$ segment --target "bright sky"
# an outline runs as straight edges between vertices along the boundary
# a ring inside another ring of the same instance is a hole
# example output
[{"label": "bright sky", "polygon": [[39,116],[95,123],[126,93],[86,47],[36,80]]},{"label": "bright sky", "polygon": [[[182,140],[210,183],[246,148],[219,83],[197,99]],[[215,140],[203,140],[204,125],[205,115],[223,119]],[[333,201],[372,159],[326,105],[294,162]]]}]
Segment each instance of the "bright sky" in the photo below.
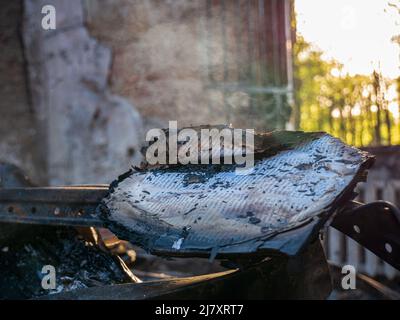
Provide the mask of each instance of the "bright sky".
[{"label": "bright sky", "polygon": [[355,74],[369,74],[380,65],[383,75],[390,77],[396,77],[400,75],[400,46],[390,41],[393,36],[400,33],[400,26],[395,23],[400,21],[394,9],[390,8],[387,4],[389,0],[295,0],[295,6],[297,14],[297,28],[307,41],[312,42],[325,52],[327,57],[332,57],[344,64],[345,71]]}]

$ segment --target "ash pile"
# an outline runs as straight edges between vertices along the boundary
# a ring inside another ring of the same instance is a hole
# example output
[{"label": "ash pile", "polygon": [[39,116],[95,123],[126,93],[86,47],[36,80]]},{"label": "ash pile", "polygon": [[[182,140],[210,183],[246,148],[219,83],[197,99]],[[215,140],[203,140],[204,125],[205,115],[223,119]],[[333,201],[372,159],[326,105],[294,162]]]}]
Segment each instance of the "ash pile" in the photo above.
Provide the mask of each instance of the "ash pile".
[{"label": "ash pile", "polygon": [[[79,289],[131,283],[138,283],[148,280],[166,279],[175,276],[179,277],[225,270],[216,263],[208,263],[202,259],[196,259],[189,261],[182,259],[168,260],[150,255],[143,250],[119,239],[106,229],[101,229],[78,227],[64,227],[2,223],[0,227],[0,271],[2,275],[0,279],[0,299],[31,299],[44,298],[57,294],[74,291]],[[0,188],[23,187],[31,187],[32,184],[17,167],[7,164],[0,164]],[[54,270],[54,279],[51,277]]]}]

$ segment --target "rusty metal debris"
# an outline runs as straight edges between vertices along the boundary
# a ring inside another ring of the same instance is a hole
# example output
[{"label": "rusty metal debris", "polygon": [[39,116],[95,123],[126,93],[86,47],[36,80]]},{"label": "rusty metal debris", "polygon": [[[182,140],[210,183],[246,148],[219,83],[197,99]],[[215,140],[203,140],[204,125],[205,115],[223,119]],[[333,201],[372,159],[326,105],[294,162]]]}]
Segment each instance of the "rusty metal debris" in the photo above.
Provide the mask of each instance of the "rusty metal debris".
[{"label": "rusty metal debris", "polygon": [[[31,225],[35,218],[31,219],[22,219],[22,223],[10,223],[17,218],[9,219],[0,224],[0,271],[2,275],[0,279],[0,299],[28,299],[56,293],[83,288],[121,283],[138,282],[138,280],[130,271],[119,257],[104,249],[98,233],[95,229],[87,227],[78,229],[65,226],[61,223],[57,222],[55,226],[46,226],[46,222],[50,221],[48,209],[51,204],[60,206],[60,202],[72,204],[87,204],[93,201],[92,196],[79,201],[71,194],[71,190],[63,191],[57,196],[51,193],[44,193],[51,196],[50,201],[46,201],[40,196],[40,192],[32,193],[31,190],[35,190],[31,182],[14,166],[6,164],[0,164],[1,187],[0,192],[5,191],[4,195],[18,187],[21,192],[10,192],[14,195],[7,199],[12,201],[16,200],[19,209],[11,213],[2,207],[1,213],[7,213],[7,217],[12,214],[16,215],[19,211],[22,216],[32,216],[44,213],[45,217],[44,223]],[[43,275],[41,271],[44,265],[53,265],[56,269],[56,287],[50,291],[43,288],[41,282]],[[37,211],[31,212],[30,200],[37,206]],[[5,200],[2,205],[11,204]],[[20,211],[26,207],[26,213]],[[60,209],[60,216],[64,214]],[[26,193],[31,194],[25,198]],[[87,195],[84,191],[81,195]]]},{"label": "rusty metal debris", "polygon": [[[174,166],[144,167],[121,176],[110,185],[35,188],[22,178],[3,178],[5,170],[0,166],[3,181],[11,181],[0,189],[0,232],[1,258],[9,266],[15,264],[18,269],[11,268],[0,284],[1,293],[13,281],[18,284],[12,294],[18,297],[30,298],[44,296],[39,286],[33,288],[33,282],[40,278],[31,277],[40,264],[50,260],[59,266],[59,282],[63,286],[45,298],[60,299],[89,299],[200,298],[206,296],[210,298],[326,298],[330,291],[330,278],[323,252],[319,244],[318,236],[323,226],[332,221],[332,225],[357,241],[397,268],[400,264],[396,253],[400,250],[398,235],[400,224],[398,208],[388,203],[371,203],[363,206],[351,201],[355,197],[354,189],[358,182],[365,180],[366,170],[373,164],[373,156],[347,146],[327,135],[320,133],[308,136],[301,133],[280,134],[276,136],[270,134],[265,136],[269,144],[258,135],[255,177],[250,175],[236,186],[231,169],[224,164],[207,166]],[[204,257],[220,260],[230,271],[181,279],[169,278],[159,282],[141,283],[119,256],[111,251],[118,251],[120,240],[109,233],[91,228],[109,227],[118,237],[131,241],[159,256]],[[275,209],[273,200],[254,207],[255,199],[247,201],[247,197],[258,191],[257,199],[278,197],[275,191],[283,191],[286,206]],[[171,208],[169,200],[176,198],[176,190],[158,183],[172,176],[190,198],[174,202]],[[216,234],[207,223],[201,228],[209,212],[218,213],[224,213],[219,221]],[[221,205],[212,207],[216,203],[207,199],[210,189],[214,193],[229,192],[218,197]],[[226,228],[233,221],[249,227],[247,234],[240,229]],[[226,200],[236,201],[229,191],[242,198],[240,206],[229,206]],[[23,285],[16,274],[28,271],[30,277]],[[315,191],[319,188],[325,189],[329,197],[317,205],[322,195]],[[304,186],[295,182],[302,179],[311,183],[304,194]],[[156,203],[160,208],[155,212],[145,203]],[[280,220],[268,220],[273,212],[277,217],[281,211]],[[310,214],[305,214],[310,204],[317,204]],[[198,205],[193,205],[190,195],[195,196]],[[102,233],[107,240],[98,241]],[[163,215],[168,210],[176,215]],[[199,213],[200,203],[206,206]],[[96,236],[87,240],[88,233]],[[277,169],[272,177],[269,171]],[[329,179],[334,182],[330,188]],[[294,184],[289,188],[285,183]],[[278,181],[271,185],[270,180]]]},{"label": "rusty metal debris", "polygon": [[[111,185],[109,194],[105,186],[84,186],[53,188],[7,189],[0,190],[0,220],[8,222],[94,226],[106,225],[120,237],[131,241],[157,254],[164,255],[220,256],[253,253],[261,255],[282,253],[294,255],[318,235],[319,230],[336,209],[353,196],[353,189],[362,178],[365,171],[372,163],[373,158],[365,152],[347,146],[325,133],[275,132],[268,134],[256,135],[256,148],[258,157],[252,174],[240,175],[235,173],[236,165],[189,165],[133,171],[123,175]],[[202,176],[200,180],[188,181],[188,176]],[[101,206],[96,210],[97,205],[103,199]]]},{"label": "rusty metal debris", "polygon": [[[0,290],[0,299],[19,299],[36,298],[40,296],[90,287],[126,283],[136,281],[126,269],[123,263],[118,258],[101,249],[93,239],[86,238],[74,228],[35,226],[30,226],[30,233],[21,236],[17,239],[13,238],[2,244],[0,252],[1,267]],[[41,271],[44,265],[51,265],[56,267],[55,279],[56,287],[50,290],[46,290],[42,287],[41,282],[44,275]]]},{"label": "rusty metal debris", "polygon": [[34,188],[14,188],[0,189],[0,220],[4,222],[49,225],[86,226],[102,226],[103,224],[95,215],[96,208],[101,200],[108,192],[108,186],[103,186],[89,186]]},{"label": "rusty metal debris", "polygon": [[127,284],[112,286],[95,287],[57,294],[45,298],[57,300],[62,299],[79,299],[84,300],[93,299],[108,300],[117,299],[128,300],[159,299],[282,299],[326,299],[331,290],[331,284],[329,270],[320,244],[318,240],[309,246],[303,253],[293,258],[283,257],[263,260],[253,264],[247,268],[233,269],[217,273],[185,278],[173,278],[157,281],[145,282],[138,284]]}]

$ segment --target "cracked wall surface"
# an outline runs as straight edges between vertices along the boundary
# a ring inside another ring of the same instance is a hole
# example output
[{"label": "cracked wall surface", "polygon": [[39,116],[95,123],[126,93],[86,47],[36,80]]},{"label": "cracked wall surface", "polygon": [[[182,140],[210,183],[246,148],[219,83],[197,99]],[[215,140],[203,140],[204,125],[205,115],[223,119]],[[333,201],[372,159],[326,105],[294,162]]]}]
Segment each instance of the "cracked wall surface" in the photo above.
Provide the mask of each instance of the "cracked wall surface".
[{"label": "cracked wall surface", "polygon": [[28,84],[26,78],[25,62],[20,34],[20,27],[22,19],[22,1],[15,1],[2,2],[0,13],[0,45],[1,49],[0,60],[0,154],[0,162],[6,162],[14,164],[22,168],[37,182],[45,182],[45,177],[44,168],[41,164],[41,158],[35,147],[37,134],[34,113],[30,104],[29,97]]},{"label": "cracked wall surface", "polygon": [[[110,92],[107,81],[111,60],[111,51],[88,34],[85,25],[84,9],[81,1],[72,2],[65,0],[41,1],[32,1],[26,0],[24,4],[23,39],[28,66],[29,80],[34,112],[38,124],[39,148],[43,157],[50,185],[75,184],[108,183],[135,163],[140,161],[140,148],[142,133],[141,117],[132,105],[125,99]],[[41,9],[46,3],[56,6],[57,18],[56,30],[44,30],[41,25]]]},{"label": "cracked wall surface", "polygon": [[113,61],[110,73],[110,86],[112,91],[131,99],[147,123],[148,119],[166,125],[168,120],[177,120],[181,126],[208,124],[223,124],[232,123],[235,127],[256,128],[283,128],[287,110],[286,104],[279,108],[283,95],[276,100],[251,89],[255,87],[262,90],[266,87],[275,92],[277,87],[283,91],[287,90],[288,82],[289,48],[289,34],[284,33],[290,29],[288,14],[285,10],[291,4],[286,0],[245,1],[247,0],[227,1],[147,0],[143,1],[131,0],[84,0],[88,16],[87,25],[92,35],[113,49]]},{"label": "cracked wall surface", "polygon": [[[240,88],[227,92],[211,84],[210,74],[215,82],[231,84],[240,78],[238,74],[249,66],[243,57],[248,47],[238,45],[238,39],[245,43],[246,38],[245,28],[238,28],[238,9],[242,19],[252,21],[256,11],[245,11],[247,1],[238,1],[239,6],[233,6],[233,1],[221,12],[221,6],[213,5],[207,9],[207,1],[168,0],[164,1],[152,0],[141,1],[125,0],[77,0],[72,2],[67,0],[10,1],[2,7],[4,17],[0,22],[4,26],[12,25],[12,38],[4,48],[7,54],[0,57],[0,67],[5,70],[0,76],[2,83],[0,109],[3,113],[0,129],[3,136],[0,146],[0,158],[19,165],[42,184],[107,183],[140,159],[139,151],[146,130],[156,127],[166,127],[169,120],[177,120],[180,126],[207,124],[231,123],[235,126],[250,128],[265,124],[264,110],[254,109],[251,104],[256,98]],[[56,30],[45,30],[41,27],[42,7],[49,4],[55,5],[57,17]],[[14,17],[3,9],[8,7],[13,8]],[[17,31],[22,26],[22,38]],[[1,40],[8,36],[3,31]],[[226,27],[222,33],[222,22]]]},{"label": "cracked wall surface", "polygon": [[[177,120],[180,126],[227,123],[228,119],[221,92],[217,90],[208,90],[206,81],[208,65],[206,47],[206,34],[205,23],[206,1],[189,1],[185,0],[165,1],[152,0],[144,1],[119,0],[115,1],[93,0],[85,0],[88,14],[88,28],[94,36],[112,48],[114,53],[110,77],[110,85],[113,92],[123,95],[135,103],[139,111],[146,121],[164,126],[168,125],[168,120]],[[213,68],[219,69],[219,76],[223,73],[223,42],[220,33],[215,33],[212,45],[219,54],[214,56]],[[232,31],[231,25],[227,24],[228,33]]]}]

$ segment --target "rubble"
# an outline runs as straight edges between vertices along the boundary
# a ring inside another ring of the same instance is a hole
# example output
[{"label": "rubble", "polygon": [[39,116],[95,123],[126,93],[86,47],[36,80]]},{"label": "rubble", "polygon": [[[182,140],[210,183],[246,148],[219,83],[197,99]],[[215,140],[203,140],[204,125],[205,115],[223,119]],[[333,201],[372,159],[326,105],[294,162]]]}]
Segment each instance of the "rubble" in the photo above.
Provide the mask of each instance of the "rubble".
[{"label": "rubble", "polygon": [[[27,299],[36,298],[50,294],[97,286],[133,282],[131,276],[124,270],[120,260],[99,248],[94,242],[86,239],[73,228],[65,228],[34,226],[30,226],[32,233],[28,235],[10,239],[8,243],[0,252],[0,274],[0,299]],[[44,275],[40,272],[45,265],[51,265],[55,267],[56,273],[56,289],[46,290],[42,288],[41,281]]]}]

